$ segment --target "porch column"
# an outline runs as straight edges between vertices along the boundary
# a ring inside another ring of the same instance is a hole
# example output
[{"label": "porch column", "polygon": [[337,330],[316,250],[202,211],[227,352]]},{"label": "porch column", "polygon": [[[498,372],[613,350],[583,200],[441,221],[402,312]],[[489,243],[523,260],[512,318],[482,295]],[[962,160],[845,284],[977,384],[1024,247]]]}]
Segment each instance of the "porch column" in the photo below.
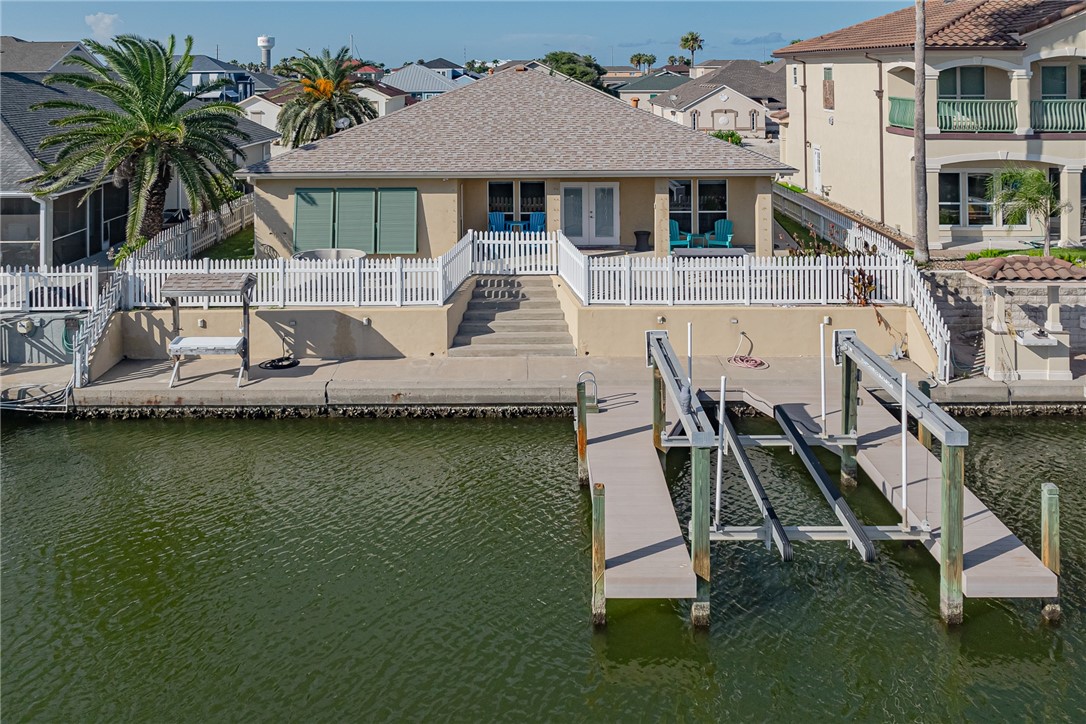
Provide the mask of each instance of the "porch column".
[{"label": "porch column", "polygon": [[1060,320],[1060,289],[1059,285],[1049,285],[1047,288],[1047,314],[1046,318],[1045,329],[1050,332],[1063,332],[1064,330]]},{"label": "porch column", "polygon": [[1077,244],[1082,238],[1081,223],[1083,210],[1082,205],[1082,183],[1083,167],[1066,166],[1061,169],[1060,181],[1061,199],[1063,203],[1068,204],[1061,213],[1061,232],[1059,246],[1067,246]]},{"label": "porch column", "polygon": [[545,196],[546,228],[548,232],[556,232],[562,230],[561,209],[561,189],[559,180],[549,179],[545,181]]},{"label": "porch column", "polygon": [[1016,126],[1014,134],[1023,135],[1032,133],[1031,120],[1030,85],[1031,71],[1024,69],[1019,69],[1008,72],[1010,79],[1010,96],[1015,105]]},{"label": "porch column", "polygon": [[39,266],[52,266],[53,250],[53,217],[53,199],[49,197],[41,198],[34,197],[39,204]]},{"label": "porch column", "polygon": [[939,190],[939,169],[928,168],[926,173],[928,202],[927,223],[927,232],[929,247],[933,249],[942,249],[942,243],[939,218],[938,196]]},{"label": "porch column", "polygon": [[773,256],[772,225],[772,180],[768,177],[758,177],[755,181],[755,255],[760,256]]},{"label": "porch column", "polygon": [[934,71],[926,70],[923,75],[925,84],[925,116],[926,134],[929,136],[940,133],[938,122],[938,87],[939,71]]},{"label": "porch column", "polygon": [[991,330],[996,333],[1003,334],[1007,332],[1006,321],[1006,288],[1003,286],[993,286],[993,316],[991,324]]},{"label": "porch column", "polygon": [[670,252],[669,207],[669,198],[668,182],[666,178],[656,178],[655,182],[654,195],[654,217],[653,240],[654,252],[656,256],[667,256]]}]

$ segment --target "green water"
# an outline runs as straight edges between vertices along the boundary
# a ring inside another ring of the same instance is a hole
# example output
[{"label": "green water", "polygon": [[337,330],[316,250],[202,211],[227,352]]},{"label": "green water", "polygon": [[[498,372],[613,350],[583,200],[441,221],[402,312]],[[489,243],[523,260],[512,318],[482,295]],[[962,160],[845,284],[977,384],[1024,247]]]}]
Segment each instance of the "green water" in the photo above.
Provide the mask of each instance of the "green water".
[{"label": "green water", "polygon": [[[967,481],[1035,551],[1039,548],[1039,483],[1048,480],[1061,484],[1065,620],[1058,628],[1041,625],[1038,601],[966,601],[966,624],[948,632],[937,618],[937,568],[925,551],[882,543],[878,562],[865,565],[841,543],[797,544],[795,561],[788,565],[756,543],[713,547],[712,627],[706,634],[689,629],[684,605],[665,602],[610,602],[607,631],[595,633],[589,624],[589,500],[577,486],[570,420],[392,420],[4,422],[2,434],[2,673],[2,713],[5,721],[510,720],[952,720],[1082,720],[1086,715],[1086,423],[1080,418],[972,420]],[[817,490],[787,451],[754,451],[753,457],[786,524],[834,522]],[[732,522],[754,522],[754,508],[738,474],[728,474],[726,490]],[[868,486],[850,496],[868,522],[890,521],[893,512]],[[684,465],[675,461],[669,468],[681,514],[689,507]]]}]

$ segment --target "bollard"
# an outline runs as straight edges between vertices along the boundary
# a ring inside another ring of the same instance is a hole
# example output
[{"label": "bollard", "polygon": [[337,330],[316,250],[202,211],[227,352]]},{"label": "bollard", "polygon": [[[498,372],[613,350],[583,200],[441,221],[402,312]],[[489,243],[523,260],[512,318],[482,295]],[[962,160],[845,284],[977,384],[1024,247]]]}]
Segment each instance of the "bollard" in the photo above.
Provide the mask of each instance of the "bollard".
[{"label": "bollard", "polygon": [[597,483],[592,490],[592,621],[594,625],[599,626],[605,625],[606,621],[605,573],[606,566],[605,547],[605,489],[603,484]]},{"label": "bollard", "polygon": [[[1058,487],[1052,483],[1044,483],[1041,488],[1042,510],[1042,561],[1058,578],[1060,574],[1059,508],[1059,494]],[[1042,612],[1044,619],[1051,622],[1059,620],[1061,616],[1061,610],[1060,601],[1058,596],[1053,599],[1046,600]]]},{"label": "bollard", "polygon": [[942,452],[942,526],[940,542],[940,610],[945,623],[958,625],[963,619],[963,598],[962,581],[963,565],[964,447],[956,446],[944,446]]},{"label": "bollard", "polygon": [[587,458],[587,410],[586,383],[580,380],[577,384],[577,403],[576,422],[578,465],[578,480],[583,484],[587,484],[589,477]]}]

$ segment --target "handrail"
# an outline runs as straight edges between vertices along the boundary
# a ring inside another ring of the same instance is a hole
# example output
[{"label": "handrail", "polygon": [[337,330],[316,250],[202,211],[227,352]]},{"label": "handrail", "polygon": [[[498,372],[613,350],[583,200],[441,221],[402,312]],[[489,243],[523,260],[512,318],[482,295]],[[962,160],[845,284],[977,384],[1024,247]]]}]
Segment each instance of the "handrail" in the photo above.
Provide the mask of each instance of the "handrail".
[{"label": "handrail", "polygon": [[938,128],[942,131],[957,132],[1014,132],[1016,125],[1016,102],[1011,100],[938,100],[937,105]]},{"label": "handrail", "polygon": [[1031,125],[1034,131],[1064,132],[1081,132],[1086,131],[1086,99],[1074,99],[1072,100],[1037,100],[1031,102]]}]

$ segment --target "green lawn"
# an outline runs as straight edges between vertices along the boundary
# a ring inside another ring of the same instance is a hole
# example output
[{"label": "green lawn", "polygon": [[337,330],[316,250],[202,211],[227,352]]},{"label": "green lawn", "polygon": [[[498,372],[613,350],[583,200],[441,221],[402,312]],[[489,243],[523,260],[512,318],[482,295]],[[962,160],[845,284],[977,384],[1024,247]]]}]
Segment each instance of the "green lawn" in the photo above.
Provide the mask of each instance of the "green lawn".
[{"label": "green lawn", "polygon": [[[990,258],[1014,255],[1042,256],[1043,249],[1019,249],[1003,250],[991,249],[978,253],[974,252],[967,254],[966,259],[971,260],[982,258]],[[1086,261],[1086,249],[1063,249],[1052,245],[1051,252],[1052,256],[1074,262],[1081,262]]]},{"label": "green lawn", "polygon": [[224,259],[252,259],[254,255],[254,227],[250,226],[226,238],[203,253],[197,258]]},{"label": "green lawn", "polygon": [[797,235],[802,242],[808,244],[813,243],[818,240],[818,237],[800,223],[785,215],[779,212],[774,212],[774,219],[787,233],[793,241]]}]

